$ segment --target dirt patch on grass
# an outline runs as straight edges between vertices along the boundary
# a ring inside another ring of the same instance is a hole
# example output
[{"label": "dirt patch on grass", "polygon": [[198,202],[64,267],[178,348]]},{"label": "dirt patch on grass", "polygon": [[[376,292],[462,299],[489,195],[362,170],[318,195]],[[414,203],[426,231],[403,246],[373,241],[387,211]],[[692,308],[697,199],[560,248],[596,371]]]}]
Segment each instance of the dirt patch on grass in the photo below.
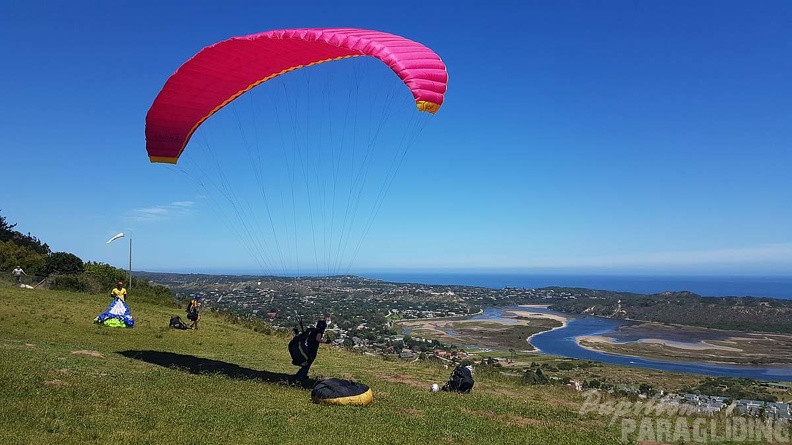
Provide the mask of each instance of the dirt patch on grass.
[{"label": "dirt patch on grass", "polygon": [[503,396],[519,398],[524,398],[528,396],[524,391],[514,390],[502,388],[487,388],[482,385],[478,385],[475,389],[479,392]]},{"label": "dirt patch on grass", "polygon": [[43,384],[44,386],[55,387],[63,387],[68,386],[70,385],[66,382],[62,381],[63,380],[53,379],[55,380],[44,381]]},{"label": "dirt patch on grass", "polygon": [[101,358],[104,356],[99,352],[98,351],[84,350],[76,350],[78,351],[74,351],[70,352],[73,354],[80,355],[86,355]]},{"label": "dirt patch on grass", "polygon": [[402,383],[409,385],[413,387],[423,389],[427,389],[428,387],[426,382],[417,380],[413,377],[402,374],[391,374],[377,373],[377,377],[391,382]]},{"label": "dirt patch on grass", "polygon": [[461,411],[466,414],[482,417],[494,420],[509,426],[526,426],[539,425],[542,423],[540,420],[504,414],[497,414],[492,411],[486,410],[473,410],[462,408]]},{"label": "dirt patch on grass", "polygon": [[420,417],[424,415],[424,411],[416,409],[402,408],[397,408],[393,411],[397,414],[400,414],[409,416],[414,417]]}]

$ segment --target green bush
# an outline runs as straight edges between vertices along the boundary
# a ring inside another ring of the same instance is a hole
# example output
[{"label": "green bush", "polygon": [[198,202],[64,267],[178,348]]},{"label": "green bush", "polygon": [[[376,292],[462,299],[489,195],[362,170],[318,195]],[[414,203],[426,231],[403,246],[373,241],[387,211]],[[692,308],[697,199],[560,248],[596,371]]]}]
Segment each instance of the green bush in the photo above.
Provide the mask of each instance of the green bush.
[{"label": "green bush", "polygon": [[[112,266],[108,264],[88,261],[84,267],[84,274],[93,278],[102,286],[109,289],[115,286],[118,281],[127,282],[128,275],[126,271]],[[133,286],[136,284],[133,280]]]},{"label": "green bush", "polygon": [[46,260],[43,272],[46,275],[60,274],[69,275],[82,273],[84,269],[84,264],[82,260],[74,254],[66,252],[55,252],[48,256]]},{"label": "green bush", "polygon": [[[174,300],[172,291],[167,287],[159,285],[152,285],[146,280],[140,280],[134,279],[133,284],[129,292],[129,298],[133,301],[139,301],[175,307],[179,306]],[[110,292],[109,288],[106,292]]]},{"label": "green bush", "polygon": [[523,383],[530,385],[546,384],[549,383],[549,379],[545,376],[541,369],[529,369],[524,372],[523,378]]},{"label": "green bush", "polygon": [[571,362],[561,362],[557,364],[557,366],[558,370],[567,371],[572,370],[576,368],[575,364]]},{"label": "green bush", "polygon": [[97,287],[91,280],[79,275],[58,275],[53,278],[49,287],[54,290],[61,290],[77,292],[90,292]]}]

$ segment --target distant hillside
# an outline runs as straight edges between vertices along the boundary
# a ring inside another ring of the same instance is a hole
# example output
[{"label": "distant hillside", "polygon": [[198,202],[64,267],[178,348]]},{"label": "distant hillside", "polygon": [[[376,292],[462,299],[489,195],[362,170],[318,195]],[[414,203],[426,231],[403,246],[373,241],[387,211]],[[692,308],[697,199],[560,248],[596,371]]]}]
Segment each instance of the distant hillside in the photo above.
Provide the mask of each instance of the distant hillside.
[{"label": "distant hillside", "polygon": [[[432,312],[432,316],[464,315],[477,312],[481,307],[526,304],[546,304],[558,311],[593,315],[605,317],[744,331],[787,333],[792,332],[792,300],[748,297],[705,297],[689,292],[665,292],[657,294],[647,294],[563,287],[550,287],[535,289],[510,288],[496,289],[470,286],[393,283],[348,275],[332,277],[314,277],[298,278],[135,272],[136,276],[170,287],[177,294],[185,295],[194,292],[212,292],[235,295],[223,301],[245,306],[248,311],[277,309],[282,313],[313,314],[318,302],[341,320],[348,317],[350,325],[364,318],[370,321],[380,318],[390,309],[406,310],[411,309]],[[265,298],[257,295],[262,287],[270,289]],[[316,296],[317,300],[303,301],[306,295]]]},{"label": "distant hillside", "polygon": [[647,295],[576,289],[564,289],[579,296],[575,299],[554,303],[551,308],[561,311],[614,318],[638,320],[732,330],[786,333],[792,332],[792,301],[779,299],[747,297],[705,297],[689,292],[669,292]]}]

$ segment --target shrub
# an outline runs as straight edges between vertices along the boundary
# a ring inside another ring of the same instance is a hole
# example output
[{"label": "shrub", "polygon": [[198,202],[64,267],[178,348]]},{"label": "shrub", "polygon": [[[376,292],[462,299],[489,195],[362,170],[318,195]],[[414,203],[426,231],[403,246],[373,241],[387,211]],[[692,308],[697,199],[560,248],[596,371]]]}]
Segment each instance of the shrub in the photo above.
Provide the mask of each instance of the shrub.
[{"label": "shrub", "polygon": [[54,277],[51,283],[50,288],[54,290],[61,290],[77,292],[91,292],[95,286],[87,279],[81,276],[75,275],[59,275]]},{"label": "shrub", "polygon": [[84,263],[80,258],[73,254],[66,252],[55,252],[47,257],[44,268],[43,273],[47,275],[60,274],[69,275],[82,273],[84,269]]},{"label": "shrub", "polygon": [[571,362],[561,362],[557,364],[558,371],[559,370],[568,371],[576,368],[575,364]]},{"label": "shrub", "polygon": [[523,378],[523,383],[530,385],[545,384],[549,382],[549,380],[544,374],[541,369],[536,369],[535,372],[532,368],[525,371]]},{"label": "shrub", "polygon": [[102,286],[108,288],[114,287],[118,281],[127,281],[127,272],[123,270],[104,263],[93,262],[89,261],[84,265],[84,274],[93,278]]}]

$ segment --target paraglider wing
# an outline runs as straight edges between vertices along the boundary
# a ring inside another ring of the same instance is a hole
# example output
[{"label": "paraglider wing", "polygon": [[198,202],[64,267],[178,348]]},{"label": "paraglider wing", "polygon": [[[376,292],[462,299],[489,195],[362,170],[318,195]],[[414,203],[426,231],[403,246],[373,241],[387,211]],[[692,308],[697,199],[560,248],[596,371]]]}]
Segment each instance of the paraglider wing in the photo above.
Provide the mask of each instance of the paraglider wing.
[{"label": "paraglider wing", "polygon": [[94,320],[95,323],[115,327],[134,327],[134,320],[131,315],[130,309],[125,302],[118,298],[114,298],[108,307],[106,311],[98,315]]},{"label": "paraglider wing", "polygon": [[324,62],[359,56],[370,56],[379,59],[399,76],[412,93],[419,111],[435,113],[443,103],[448,78],[445,66],[438,55],[423,45],[405,38],[384,32],[346,28],[278,30],[229,39],[205,48],[181,66],[168,80],[156,98],[146,117],[146,146],[151,162],[176,163],[196,129],[207,119],[227,104],[256,86],[289,71]]},{"label": "paraglider wing", "polygon": [[316,404],[343,405],[366,406],[373,402],[373,394],[370,388],[365,384],[348,380],[334,378],[330,378],[319,381],[314,387],[311,394],[311,400]]}]

